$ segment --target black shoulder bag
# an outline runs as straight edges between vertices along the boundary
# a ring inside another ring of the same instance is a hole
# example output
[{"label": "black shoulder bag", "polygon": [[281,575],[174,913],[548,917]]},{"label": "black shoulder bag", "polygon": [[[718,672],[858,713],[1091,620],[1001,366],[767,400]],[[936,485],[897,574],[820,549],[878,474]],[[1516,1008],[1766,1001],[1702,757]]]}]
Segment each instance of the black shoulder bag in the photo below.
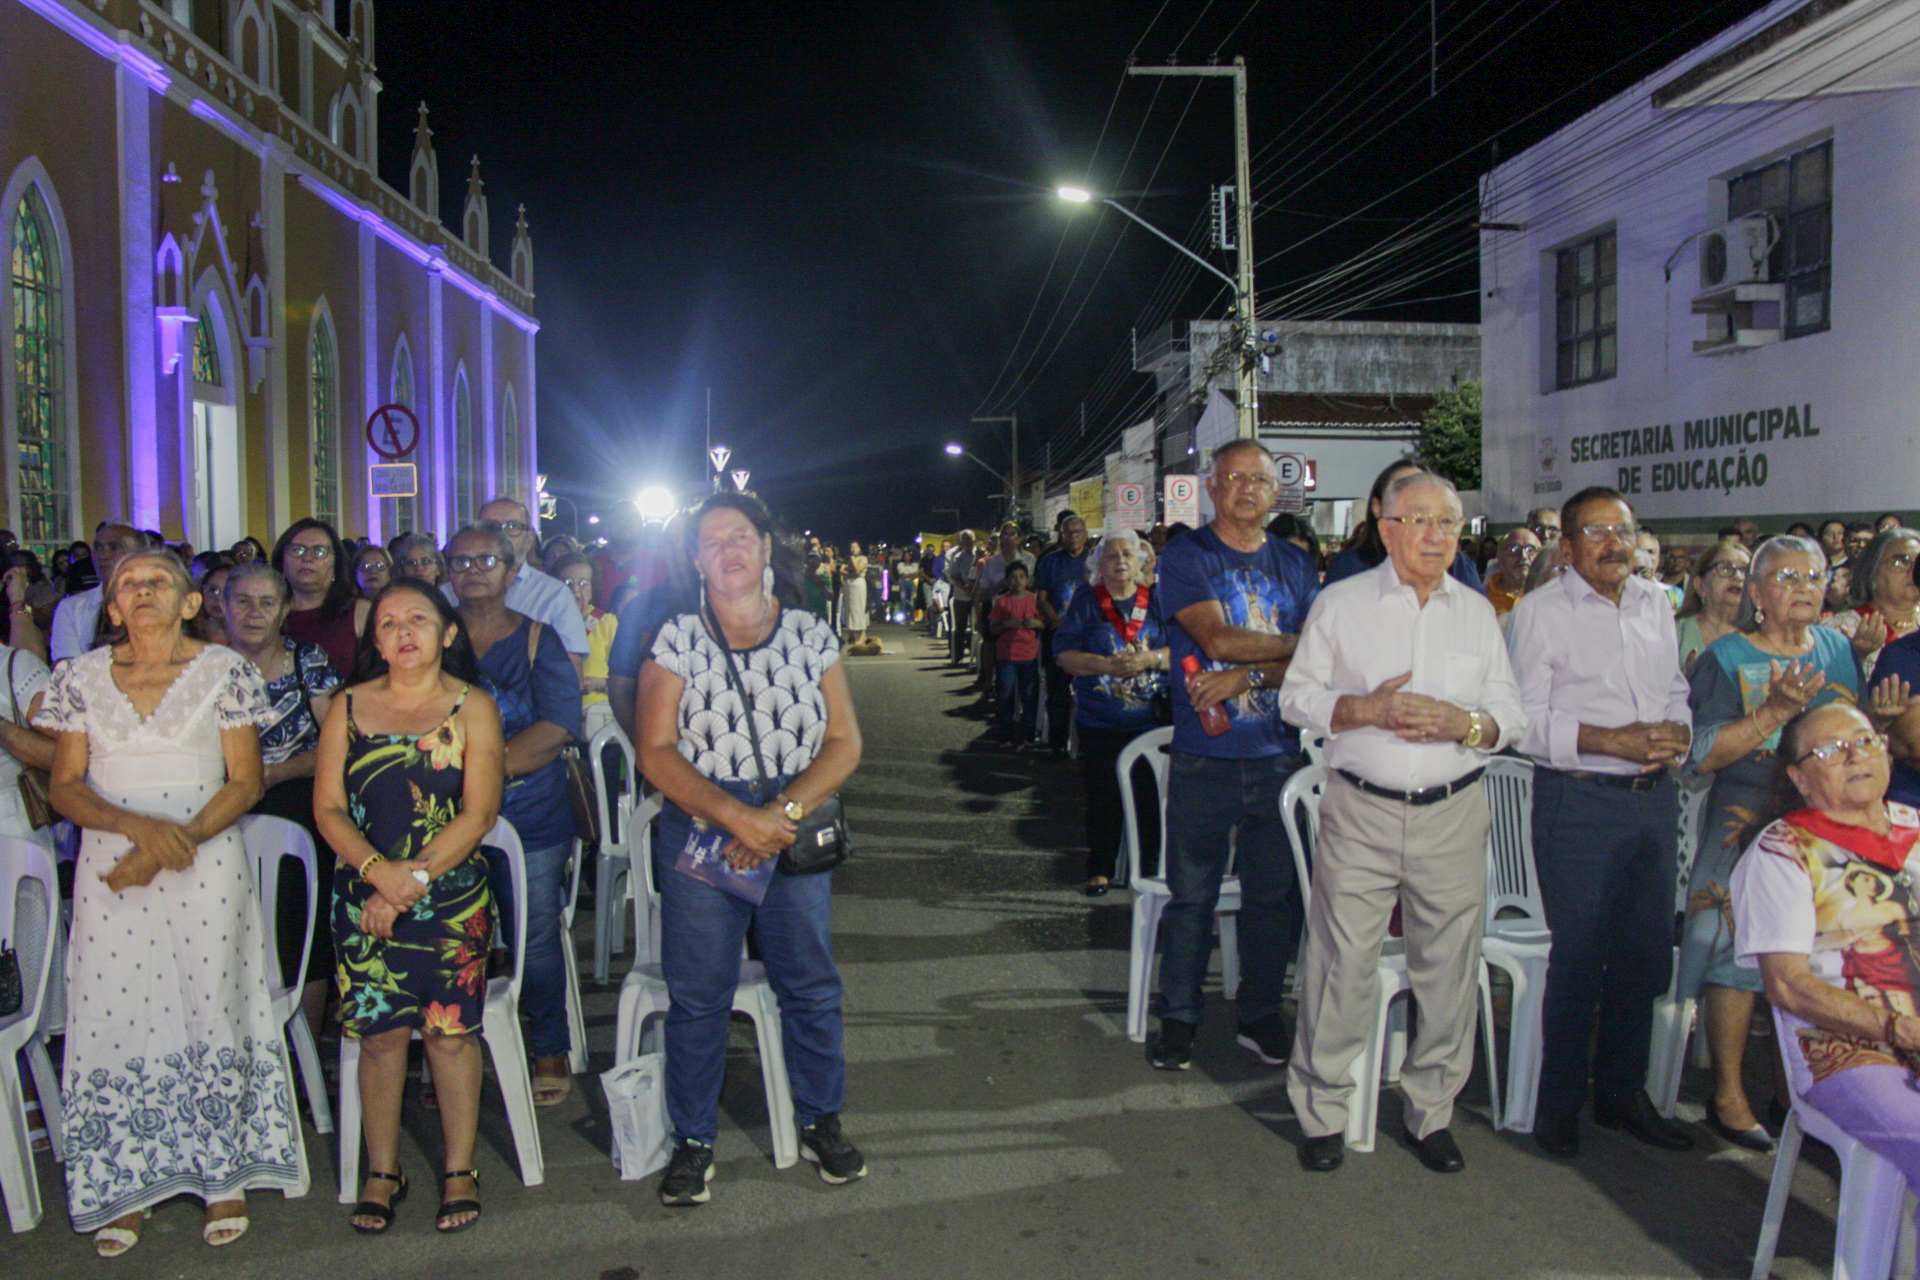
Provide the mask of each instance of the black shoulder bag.
[{"label": "black shoulder bag", "polygon": [[[809,875],[829,871],[843,863],[852,851],[841,800],[836,793],[812,809],[796,824],[794,843],[780,853],[776,869],[784,875]],[[764,805],[771,797],[764,794],[771,789],[755,721],[754,704],[737,669],[731,648],[716,620],[710,613],[704,620],[713,642],[724,656],[728,683],[741,701],[759,782],[752,785],[755,799]]]}]

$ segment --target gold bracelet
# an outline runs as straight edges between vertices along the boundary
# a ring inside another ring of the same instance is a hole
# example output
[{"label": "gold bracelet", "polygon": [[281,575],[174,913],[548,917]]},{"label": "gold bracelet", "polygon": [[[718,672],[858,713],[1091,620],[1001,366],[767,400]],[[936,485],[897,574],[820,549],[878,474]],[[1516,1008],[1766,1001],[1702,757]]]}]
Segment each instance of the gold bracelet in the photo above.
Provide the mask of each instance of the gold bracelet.
[{"label": "gold bracelet", "polygon": [[385,855],[376,852],[363,862],[359,868],[357,873],[359,880],[363,883],[370,883],[367,878],[368,871],[377,863],[386,861]]}]

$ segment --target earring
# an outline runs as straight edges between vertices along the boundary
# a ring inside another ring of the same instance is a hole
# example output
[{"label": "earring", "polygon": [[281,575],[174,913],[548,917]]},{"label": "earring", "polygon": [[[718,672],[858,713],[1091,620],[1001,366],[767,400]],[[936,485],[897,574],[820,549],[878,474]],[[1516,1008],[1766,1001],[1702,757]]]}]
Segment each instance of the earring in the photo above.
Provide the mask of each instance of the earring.
[{"label": "earring", "polygon": [[773,592],[775,577],[773,570],[769,564],[763,570],[762,582],[764,593],[769,594]]}]

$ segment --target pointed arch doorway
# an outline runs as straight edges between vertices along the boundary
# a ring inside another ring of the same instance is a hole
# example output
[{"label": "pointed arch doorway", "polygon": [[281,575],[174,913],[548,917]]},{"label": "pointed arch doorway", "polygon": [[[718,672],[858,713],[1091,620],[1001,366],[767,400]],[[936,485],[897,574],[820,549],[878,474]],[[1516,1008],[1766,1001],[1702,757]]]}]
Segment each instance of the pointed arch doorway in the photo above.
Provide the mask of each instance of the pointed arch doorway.
[{"label": "pointed arch doorway", "polygon": [[199,308],[192,349],[191,454],[192,483],[188,525],[189,536],[197,550],[224,549],[245,537],[244,457],[240,427],[236,344],[227,325],[227,317],[217,298],[210,293]]}]

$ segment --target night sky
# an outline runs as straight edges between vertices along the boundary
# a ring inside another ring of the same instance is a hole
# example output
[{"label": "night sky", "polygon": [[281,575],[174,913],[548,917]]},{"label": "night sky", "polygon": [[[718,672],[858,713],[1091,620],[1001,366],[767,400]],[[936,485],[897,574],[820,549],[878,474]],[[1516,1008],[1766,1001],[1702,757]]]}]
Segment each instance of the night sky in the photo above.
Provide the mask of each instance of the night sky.
[{"label": "night sky", "polygon": [[[1128,372],[1129,329],[1225,312],[1225,288],[1113,211],[1062,206],[1052,187],[1074,181],[1114,195],[1178,240],[1199,229],[1211,185],[1232,180],[1231,81],[1125,78],[1125,62],[1249,61],[1259,295],[1265,299],[1343,262],[1472,186],[1498,146],[1508,156],[1747,13],[1759,0],[1440,0],[1439,96],[1429,99],[1427,0],[1028,0],[1024,3],[528,3],[523,0],[391,0],[378,6],[382,177],[404,193],[416,102],[429,102],[443,182],[443,220],[457,224],[470,154],[482,156],[497,264],[506,266],[516,204],[525,201],[535,244],[540,460],[552,489],[593,510],[659,481],[690,491],[704,481],[705,389],[713,388],[713,433],[786,523],[836,539],[899,539],[953,523],[940,506],[983,519],[995,478],[941,448],[955,438],[998,468],[1006,465],[1005,429],[968,425],[972,414],[1020,414],[1024,471],[1048,455],[1091,475],[1114,433],[1151,413],[1148,378]],[[1471,263],[1415,284],[1348,317],[1474,321],[1476,270]],[[1475,243],[1465,217],[1430,249],[1437,262]],[[1340,225],[1346,216],[1462,152],[1461,158]]]}]

